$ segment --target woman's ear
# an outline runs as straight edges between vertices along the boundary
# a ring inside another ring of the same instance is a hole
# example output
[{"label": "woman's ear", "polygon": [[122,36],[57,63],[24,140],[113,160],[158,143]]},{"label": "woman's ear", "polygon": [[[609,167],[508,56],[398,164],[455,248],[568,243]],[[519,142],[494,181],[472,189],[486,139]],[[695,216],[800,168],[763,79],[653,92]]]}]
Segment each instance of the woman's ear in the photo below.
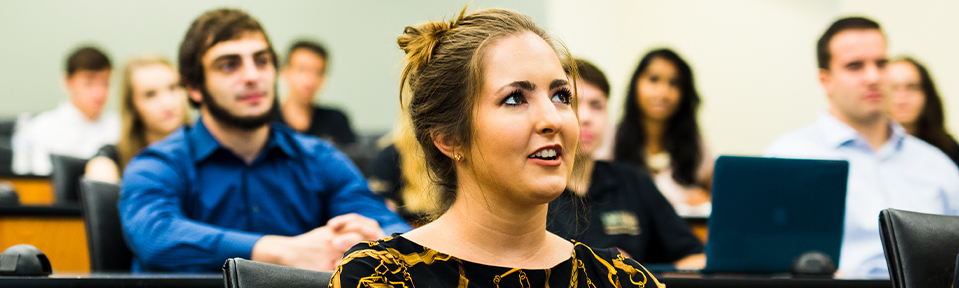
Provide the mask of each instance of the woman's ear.
[{"label": "woman's ear", "polygon": [[445,134],[443,134],[434,132],[430,134],[435,146],[445,155],[450,158],[453,158],[455,153],[458,146],[452,138]]}]

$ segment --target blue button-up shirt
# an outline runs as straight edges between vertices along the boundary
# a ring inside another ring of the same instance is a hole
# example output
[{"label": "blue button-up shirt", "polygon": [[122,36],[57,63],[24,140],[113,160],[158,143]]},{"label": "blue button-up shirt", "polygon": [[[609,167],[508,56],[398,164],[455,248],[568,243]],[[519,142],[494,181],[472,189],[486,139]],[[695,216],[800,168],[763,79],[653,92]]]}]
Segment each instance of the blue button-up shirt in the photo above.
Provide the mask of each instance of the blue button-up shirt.
[{"label": "blue button-up shirt", "polygon": [[398,216],[387,209],[382,199],[370,192],[364,177],[346,156],[333,148],[331,144],[317,138],[298,134],[283,125],[273,124],[268,141],[256,159],[249,165],[219,143],[209,132],[201,120],[192,127],[182,128],[164,140],[149,147],[128,163],[124,173],[119,209],[125,237],[135,255],[133,271],[219,271],[226,259],[234,257],[249,258],[254,244],[264,235],[295,236],[324,225],[331,217],[351,213],[356,213],[377,221],[387,234],[407,231],[411,228]]},{"label": "blue button-up shirt", "polygon": [[891,136],[879,149],[874,151],[863,136],[849,126],[828,113],[823,113],[814,124],[787,134],[774,141],[765,153],[767,156],[801,158],[846,160],[850,163],[848,178],[844,230],[838,269],[846,276],[858,278],[889,278],[880,238],[878,217],[881,209],[894,208],[926,213],[954,215],[959,214],[959,170],[951,160],[938,149],[917,138],[906,134],[904,129],[897,123],[890,122]]}]

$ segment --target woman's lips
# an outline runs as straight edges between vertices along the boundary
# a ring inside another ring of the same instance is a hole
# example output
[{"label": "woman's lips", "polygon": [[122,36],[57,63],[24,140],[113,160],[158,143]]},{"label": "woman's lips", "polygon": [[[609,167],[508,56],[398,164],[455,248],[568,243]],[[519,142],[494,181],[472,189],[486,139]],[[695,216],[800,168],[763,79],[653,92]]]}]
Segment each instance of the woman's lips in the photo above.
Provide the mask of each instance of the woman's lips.
[{"label": "woman's lips", "polygon": [[594,135],[590,133],[581,133],[580,136],[580,141],[586,142],[590,142],[594,140]]},{"label": "woman's lips", "polygon": [[557,155],[555,159],[549,160],[544,159],[540,158],[528,158],[528,160],[538,165],[554,167],[562,164],[562,156]]}]

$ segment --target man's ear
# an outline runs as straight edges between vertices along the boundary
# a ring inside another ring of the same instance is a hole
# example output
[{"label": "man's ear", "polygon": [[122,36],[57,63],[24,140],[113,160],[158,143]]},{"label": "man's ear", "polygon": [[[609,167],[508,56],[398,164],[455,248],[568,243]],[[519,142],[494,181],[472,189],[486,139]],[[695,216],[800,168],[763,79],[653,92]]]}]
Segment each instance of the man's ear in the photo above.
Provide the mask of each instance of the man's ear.
[{"label": "man's ear", "polygon": [[203,103],[203,97],[201,92],[197,89],[189,87],[186,87],[185,89],[189,98],[195,102],[199,103]]},{"label": "man's ear", "polygon": [[430,134],[432,136],[434,145],[445,155],[452,159],[454,154],[459,147],[456,142],[449,135],[434,132]]},{"label": "man's ear", "polygon": [[829,70],[820,68],[819,71],[818,75],[819,77],[819,81],[824,91],[825,91],[827,95],[831,95],[831,81],[830,77],[831,72]]}]

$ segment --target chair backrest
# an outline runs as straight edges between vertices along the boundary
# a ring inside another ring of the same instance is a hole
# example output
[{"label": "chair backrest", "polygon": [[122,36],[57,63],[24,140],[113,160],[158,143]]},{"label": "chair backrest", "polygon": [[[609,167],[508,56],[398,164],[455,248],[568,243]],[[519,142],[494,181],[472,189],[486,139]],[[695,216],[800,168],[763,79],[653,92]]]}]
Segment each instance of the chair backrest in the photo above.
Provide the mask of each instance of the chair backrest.
[{"label": "chair backrest", "polygon": [[959,254],[957,254],[956,265],[956,270],[954,274],[953,281],[953,286],[951,286],[955,288],[959,287]]},{"label": "chair backrest", "polygon": [[230,288],[255,287],[281,287],[285,288],[308,287],[327,287],[332,277],[332,272],[307,270],[272,264],[257,262],[239,258],[232,258],[226,260],[223,268],[225,287]]},{"label": "chair backrest", "polygon": [[17,118],[6,118],[4,119],[0,119],[0,138],[4,138],[8,140],[13,136],[17,122]]},{"label": "chair backrest", "polygon": [[123,236],[117,205],[119,198],[120,185],[85,179],[81,179],[81,209],[87,234],[91,271],[96,272],[105,272],[130,271],[133,255],[126,243]]},{"label": "chair backrest", "polygon": [[78,190],[79,180],[85,172],[86,164],[88,160],[69,156],[52,154],[51,156],[52,170],[51,179],[55,192],[55,202],[58,204],[76,203],[79,201]]},{"label": "chair backrest", "polygon": [[[12,150],[9,146],[5,146],[0,143],[0,175],[6,176],[10,175],[14,175],[12,168],[12,164],[13,154]],[[0,141],[4,141],[1,136]]]},{"label": "chair backrest", "polygon": [[953,257],[959,253],[959,216],[952,216],[921,213],[888,208],[881,211],[880,216],[880,227],[882,244],[889,269],[891,282],[895,288],[918,287],[947,287],[952,283],[956,261]]}]

